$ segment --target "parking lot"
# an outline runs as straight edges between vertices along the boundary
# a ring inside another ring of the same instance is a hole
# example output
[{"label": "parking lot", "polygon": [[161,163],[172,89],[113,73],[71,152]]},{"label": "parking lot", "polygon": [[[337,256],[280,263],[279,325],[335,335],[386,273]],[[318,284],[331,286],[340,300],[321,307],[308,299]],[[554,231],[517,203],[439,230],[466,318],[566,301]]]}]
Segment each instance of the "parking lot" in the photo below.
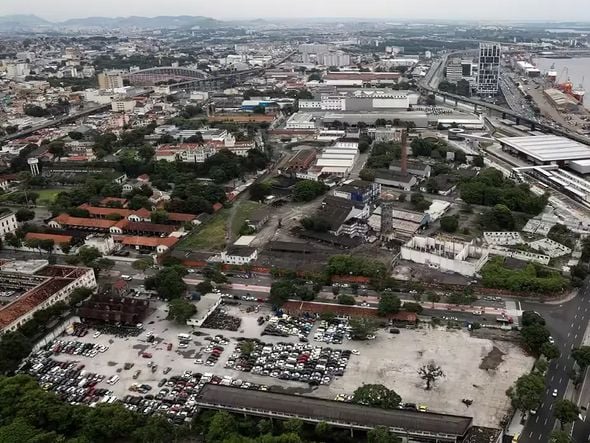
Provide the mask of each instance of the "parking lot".
[{"label": "parking lot", "polygon": [[[505,392],[517,377],[529,370],[534,362],[513,344],[471,337],[466,331],[432,329],[429,325],[417,330],[402,329],[399,335],[379,330],[375,339],[363,342],[351,341],[347,338],[346,326],[330,326],[318,320],[298,319],[289,322],[274,320],[268,308],[252,303],[221,307],[227,314],[242,319],[237,331],[179,326],[167,320],[166,304],[155,304],[156,310],[144,323],[142,333],[136,336],[117,337],[106,333],[96,334],[92,330],[83,337],[62,337],[62,339],[94,344],[98,352],[85,352],[75,356],[62,352],[51,357],[60,362],[74,362],[103,377],[94,385],[95,389],[108,389],[119,399],[139,393],[155,396],[190,395],[185,390],[198,389],[201,373],[206,380],[254,389],[264,389],[314,395],[329,399],[344,398],[364,383],[380,383],[398,392],[404,401],[427,406],[429,411],[473,415],[475,425],[496,427],[508,409],[509,402]],[[418,375],[419,368],[432,360],[446,373],[430,391],[425,391]],[[241,343],[254,338],[259,344],[245,353]],[[139,406],[151,411],[158,406],[148,403]],[[465,406],[461,399],[474,400],[470,407]],[[106,383],[116,375],[118,380],[113,384]],[[185,378],[171,382],[173,376]],[[176,383],[188,384],[180,387]]]}]

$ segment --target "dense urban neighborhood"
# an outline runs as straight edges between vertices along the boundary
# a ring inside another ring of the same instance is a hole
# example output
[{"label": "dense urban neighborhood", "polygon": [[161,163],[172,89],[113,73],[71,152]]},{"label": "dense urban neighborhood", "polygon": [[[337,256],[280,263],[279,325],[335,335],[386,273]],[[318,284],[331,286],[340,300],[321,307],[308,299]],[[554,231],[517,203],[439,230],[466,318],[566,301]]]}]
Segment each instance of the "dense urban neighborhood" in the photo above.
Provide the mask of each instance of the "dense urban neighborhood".
[{"label": "dense urban neighborhood", "polygon": [[435,443],[581,443],[589,441],[590,291],[590,106],[584,102],[584,71],[573,68],[590,59],[590,26],[552,23],[495,24],[323,19],[222,20],[187,15],[134,17],[47,20],[31,14],[0,17],[0,442],[136,442],[295,443],[300,442]]}]

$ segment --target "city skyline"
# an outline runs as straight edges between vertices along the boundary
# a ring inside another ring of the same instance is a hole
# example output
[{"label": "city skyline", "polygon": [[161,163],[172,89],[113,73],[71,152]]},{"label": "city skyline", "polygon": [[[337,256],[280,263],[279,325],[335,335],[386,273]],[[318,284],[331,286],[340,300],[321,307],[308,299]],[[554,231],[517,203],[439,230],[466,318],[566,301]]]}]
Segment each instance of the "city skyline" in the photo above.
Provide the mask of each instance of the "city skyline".
[{"label": "city skyline", "polygon": [[547,0],[524,0],[517,3],[507,0],[497,0],[494,4],[464,0],[455,0],[444,4],[433,0],[421,0],[409,3],[393,2],[386,0],[370,0],[361,4],[350,0],[339,2],[337,6],[328,2],[317,3],[311,0],[300,0],[294,11],[286,4],[284,9],[278,11],[276,2],[269,0],[256,0],[246,3],[233,0],[222,0],[215,2],[209,2],[186,0],[172,0],[164,4],[151,0],[130,0],[124,3],[114,0],[105,0],[99,3],[83,0],[74,4],[69,0],[54,0],[50,3],[40,0],[31,0],[25,3],[15,0],[4,0],[0,6],[0,15],[23,14],[33,14],[48,20],[55,21],[96,16],[107,17],[179,15],[206,16],[222,20],[267,18],[271,19],[324,17],[382,19],[440,20],[523,21],[577,21],[590,20],[586,2],[582,0],[565,0],[557,10],[554,3]]}]

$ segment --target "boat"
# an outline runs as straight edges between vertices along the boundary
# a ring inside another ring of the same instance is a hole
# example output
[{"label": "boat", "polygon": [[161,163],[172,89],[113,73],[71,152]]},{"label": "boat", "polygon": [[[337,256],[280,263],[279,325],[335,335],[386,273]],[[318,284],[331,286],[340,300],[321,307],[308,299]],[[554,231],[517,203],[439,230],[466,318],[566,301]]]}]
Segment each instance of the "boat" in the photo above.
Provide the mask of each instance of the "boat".
[{"label": "boat", "polygon": [[583,103],[584,99],[585,91],[582,85],[580,85],[575,89],[573,89],[571,94],[579,103]]}]

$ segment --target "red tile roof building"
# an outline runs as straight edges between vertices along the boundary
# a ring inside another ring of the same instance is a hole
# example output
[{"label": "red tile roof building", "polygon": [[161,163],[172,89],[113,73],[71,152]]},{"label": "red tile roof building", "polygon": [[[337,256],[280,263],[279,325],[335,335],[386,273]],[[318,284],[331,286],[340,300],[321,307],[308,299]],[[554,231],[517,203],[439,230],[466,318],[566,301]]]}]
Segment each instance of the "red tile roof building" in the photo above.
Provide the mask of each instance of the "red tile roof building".
[{"label": "red tile roof building", "polygon": [[26,262],[10,261],[0,261],[0,285],[8,288],[12,287],[18,290],[24,290],[23,294],[8,304],[0,308],[0,333],[14,331],[30,320],[36,311],[47,308],[59,301],[66,301],[74,289],[81,287],[96,288],[96,281],[93,269],[89,268],[51,265],[48,266],[45,260],[34,261],[30,260]]}]

